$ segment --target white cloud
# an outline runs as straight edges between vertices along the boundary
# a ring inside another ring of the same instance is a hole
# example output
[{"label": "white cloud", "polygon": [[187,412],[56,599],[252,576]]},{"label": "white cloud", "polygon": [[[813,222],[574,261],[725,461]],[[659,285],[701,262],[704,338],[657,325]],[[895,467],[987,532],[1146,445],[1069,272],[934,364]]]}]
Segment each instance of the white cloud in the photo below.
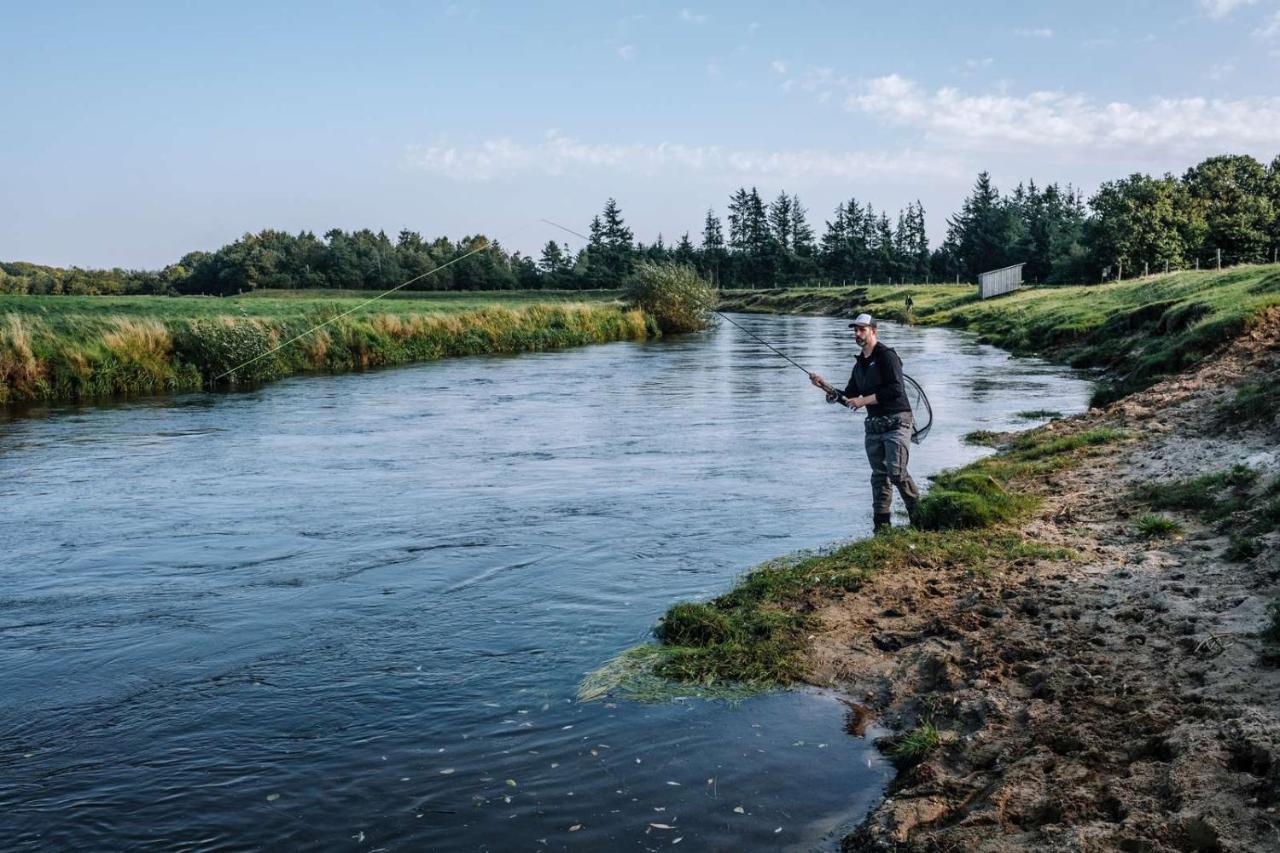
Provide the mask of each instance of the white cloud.
[{"label": "white cloud", "polygon": [[1055,32],[1050,28],[1020,28],[1014,30],[1015,34],[1023,37],[1042,38],[1051,38]]},{"label": "white cloud", "polygon": [[771,69],[776,73],[781,74],[787,74],[787,66],[785,62],[781,60],[773,60],[770,65]]},{"label": "white cloud", "polygon": [[985,57],[981,59],[970,59],[965,61],[965,67],[970,70],[976,70],[982,68],[990,67],[994,61],[992,57]]},{"label": "white cloud", "polygon": [[619,46],[616,51],[618,56],[625,61],[630,61],[634,59],[637,54],[637,48],[633,45],[628,45]]},{"label": "white cloud", "polygon": [[933,140],[988,147],[1002,145],[1027,148],[1116,147],[1153,147],[1199,149],[1211,144],[1218,147],[1280,145],[1280,98],[1266,97],[1231,100],[1199,98],[1158,98],[1141,105],[1118,102],[1100,103],[1082,94],[1042,91],[1019,96],[1003,93],[968,95],[948,86],[929,93],[913,81],[893,73],[863,84],[845,99],[846,109],[876,116],[892,124],[920,129]]},{"label": "white cloud", "polygon": [[679,13],[680,19],[688,23],[701,24],[706,22],[709,18],[707,14],[695,13],[687,8],[682,8]]},{"label": "white cloud", "polygon": [[501,137],[468,145],[437,144],[410,148],[406,154],[409,166],[460,181],[485,181],[513,175],[535,173],[557,176],[591,170],[640,175],[688,175],[742,179],[866,178],[896,175],[913,177],[952,178],[966,174],[968,168],[949,155],[933,155],[910,150],[880,151],[834,151],[823,149],[758,150],[674,143],[642,144],[587,144],[551,130],[542,142],[528,144]]},{"label": "white cloud", "polygon": [[1253,4],[1257,0],[1198,0],[1198,5],[1210,18],[1221,19],[1227,17],[1238,8]]},{"label": "white cloud", "polygon": [[1264,23],[1253,31],[1253,35],[1259,38],[1266,39],[1272,39],[1280,37],[1280,9],[1271,15]]},{"label": "white cloud", "polygon": [[720,66],[716,63],[708,63],[706,67],[706,73],[711,77],[716,78],[720,77],[722,72]]}]

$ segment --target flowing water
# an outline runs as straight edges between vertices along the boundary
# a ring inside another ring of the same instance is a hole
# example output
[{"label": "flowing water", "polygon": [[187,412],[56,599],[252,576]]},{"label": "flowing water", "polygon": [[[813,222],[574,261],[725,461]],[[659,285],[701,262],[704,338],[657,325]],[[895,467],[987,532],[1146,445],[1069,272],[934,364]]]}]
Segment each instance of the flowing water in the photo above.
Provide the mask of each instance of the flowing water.
[{"label": "flowing water", "polygon": [[[868,741],[843,733],[843,704],[820,690],[785,691],[735,703],[689,699],[653,704],[574,700],[582,675],[645,638],[669,604],[725,592],[737,574],[764,559],[869,533],[870,499],[860,415],[827,404],[801,373],[727,323],[713,331],[659,342],[610,344],[554,353],[448,360],[359,375],[297,377],[244,393],[191,395],[108,406],[31,410],[0,422],[0,846],[21,849],[260,849],[439,850],[658,849],[680,841],[692,849],[806,849],[831,844],[877,800],[890,771]],[[1001,352],[954,331],[886,326],[881,334],[931,395],[936,427],[910,460],[916,480],[984,453],[959,442],[967,430],[1020,427],[1019,409],[1083,410],[1089,385],[1078,373]],[[831,318],[736,316],[739,322],[842,385],[855,349],[843,322]]]}]

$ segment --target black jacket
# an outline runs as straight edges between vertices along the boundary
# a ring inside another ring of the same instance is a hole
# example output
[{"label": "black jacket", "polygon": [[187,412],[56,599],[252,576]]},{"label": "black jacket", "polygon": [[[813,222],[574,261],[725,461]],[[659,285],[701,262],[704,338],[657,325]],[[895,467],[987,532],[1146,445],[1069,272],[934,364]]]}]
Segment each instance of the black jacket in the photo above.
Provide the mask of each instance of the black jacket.
[{"label": "black jacket", "polygon": [[888,415],[912,411],[905,395],[901,360],[894,350],[878,341],[869,358],[858,353],[850,379],[843,393],[847,397],[875,395],[878,403],[866,407],[869,416]]}]

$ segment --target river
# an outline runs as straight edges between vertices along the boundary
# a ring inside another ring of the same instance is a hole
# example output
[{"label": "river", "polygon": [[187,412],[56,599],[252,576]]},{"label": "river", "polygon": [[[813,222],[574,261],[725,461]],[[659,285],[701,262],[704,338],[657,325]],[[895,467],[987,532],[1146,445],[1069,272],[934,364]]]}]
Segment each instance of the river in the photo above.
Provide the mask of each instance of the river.
[{"label": "river", "polygon": [[[741,571],[768,558],[869,533],[870,503],[860,415],[827,404],[800,372],[730,325],[709,332],[647,343],[617,343],[551,353],[453,359],[361,374],[296,377],[242,393],[202,393],[104,406],[33,409],[0,417],[0,846],[21,849],[238,849],[461,850],[655,849],[679,842],[698,850],[829,848],[878,798],[891,771],[869,742],[843,733],[843,704],[822,690],[790,690],[733,703],[685,698],[657,704],[574,700],[582,675],[645,638],[670,603],[720,594]],[[885,325],[880,334],[932,397],[936,426],[910,460],[916,481],[987,452],[960,443],[965,431],[1025,427],[1018,410],[1083,411],[1090,389],[1083,374],[978,344],[965,332]],[[831,318],[735,315],[735,319],[832,381],[846,380],[855,348],[843,321]]]}]

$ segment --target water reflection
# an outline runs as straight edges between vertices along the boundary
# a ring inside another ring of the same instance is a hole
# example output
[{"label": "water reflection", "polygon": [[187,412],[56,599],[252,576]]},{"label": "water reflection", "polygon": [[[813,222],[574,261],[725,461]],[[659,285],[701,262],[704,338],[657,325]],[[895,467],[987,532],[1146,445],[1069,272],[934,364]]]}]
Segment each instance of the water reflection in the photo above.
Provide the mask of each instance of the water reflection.
[{"label": "water reflection", "polygon": [[[842,734],[843,708],[830,696],[803,690],[734,704],[687,701],[654,706],[571,700],[582,675],[647,634],[669,603],[723,592],[741,570],[772,556],[867,533],[871,512],[859,416],[827,405],[800,372],[728,324],[704,335],[505,358],[461,359],[360,375],[293,378],[262,389],[103,406],[32,409],[0,425],[0,492],[7,496],[0,544],[0,796],[11,847],[459,849],[667,846],[679,838],[691,849],[808,848],[834,835],[876,798],[887,771],[866,742]],[[1070,372],[1004,354],[951,331],[886,326],[881,333],[932,398],[936,427],[911,460],[917,478],[977,456],[958,439],[971,428],[1012,428],[1021,409],[1081,410],[1088,386]],[[855,347],[839,319],[737,316],[737,320],[835,381],[846,379]]]}]

